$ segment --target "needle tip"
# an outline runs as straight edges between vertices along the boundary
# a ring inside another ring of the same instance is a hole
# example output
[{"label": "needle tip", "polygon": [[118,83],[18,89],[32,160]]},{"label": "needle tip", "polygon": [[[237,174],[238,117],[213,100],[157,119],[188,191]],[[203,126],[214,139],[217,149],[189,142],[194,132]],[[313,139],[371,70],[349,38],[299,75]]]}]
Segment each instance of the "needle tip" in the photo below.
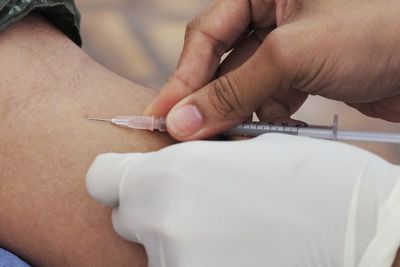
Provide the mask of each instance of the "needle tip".
[{"label": "needle tip", "polygon": [[112,122],[112,119],[108,119],[98,118],[86,118],[89,120],[96,121],[111,122]]}]

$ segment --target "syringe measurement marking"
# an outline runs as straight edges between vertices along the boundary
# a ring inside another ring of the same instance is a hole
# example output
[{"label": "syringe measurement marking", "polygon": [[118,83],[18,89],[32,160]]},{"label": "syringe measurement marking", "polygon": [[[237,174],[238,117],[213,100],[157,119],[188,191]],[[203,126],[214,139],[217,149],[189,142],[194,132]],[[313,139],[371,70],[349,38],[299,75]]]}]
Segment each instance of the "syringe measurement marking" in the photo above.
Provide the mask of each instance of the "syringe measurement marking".
[{"label": "syringe measurement marking", "polygon": [[298,135],[299,133],[299,126],[289,126],[286,124],[278,125],[270,123],[263,123],[258,122],[254,123],[243,123],[239,126],[237,128],[238,130],[242,129],[243,130],[253,130],[265,132],[276,133],[287,133],[293,135]]}]

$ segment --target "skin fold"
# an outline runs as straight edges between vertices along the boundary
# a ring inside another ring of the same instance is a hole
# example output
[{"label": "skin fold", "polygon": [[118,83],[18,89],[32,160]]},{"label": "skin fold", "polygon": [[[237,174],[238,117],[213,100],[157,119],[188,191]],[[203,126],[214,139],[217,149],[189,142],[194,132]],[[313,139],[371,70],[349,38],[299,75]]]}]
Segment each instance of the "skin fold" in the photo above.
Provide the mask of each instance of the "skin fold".
[{"label": "skin fold", "polygon": [[117,115],[142,114],[144,109],[155,96],[155,92],[118,77],[93,61],[68,39],[39,17],[29,17],[0,35],[0,102],[0,204],[0,246],[12,251],[36,266],[147,266],[147,261],[144,249],[140,246],[123,241],[112,230],[110,210],[93,201],[86,191],[85,176],[90,165],[98,154],[108,152],[146,152],[159,149],[173,142],[167,135],[121,129],[105,123],[87,121],[88,116],[111,117]]},{"label": "skin fold", "polygon": [[[39,17],[34,16],[25,19],[0,35],[0,124],[0,226],[0,246],[14,252],[35,266],[147,266],[146,253],[141,246],[123,241],[113,231],[110,218],[110,209],[97,204],[86,192],[85,181],[86,172],[96,155],[107,152],[145,152],[157,150],[174,142],[166,135],[122,129],[104,123],[86,121],[87,117],[111,117],[116,115],[141,114],[154,97],[155,92],[118,77],[89,58],[68,39]],[[400,267],[399,259],[395,266]]]}]

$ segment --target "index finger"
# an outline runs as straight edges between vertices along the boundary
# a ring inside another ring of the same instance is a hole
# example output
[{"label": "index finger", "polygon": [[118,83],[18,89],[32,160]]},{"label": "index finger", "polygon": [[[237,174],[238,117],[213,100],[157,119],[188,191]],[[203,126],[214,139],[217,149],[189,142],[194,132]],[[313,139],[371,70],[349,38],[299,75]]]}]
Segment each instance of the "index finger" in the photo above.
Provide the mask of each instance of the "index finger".
[{"label": "index finger", "polygon": [[129,169],[131,169],[135,166],[134,163],[137,162],[141,155],[135,154],[116,154],[110,153],[98,156],[91,166],[87,174],[86,181],[87,188],[90,195],[99,202],[109,206],[118,206],[120,194],[120,185]]},{"label": "index finger", "polygon": [[230,50],[238,38],[249,29],[251,22],[257,27],[265,27],[275,24],[275,0],[216,0],[197,17],[188,24],[186,32],[183,50],[177,67],[173,75],[164,87],[159,95],[147,109],[147,113],[156,116],[165,116],[175,104],[195,91],[203,87],[211,81],[215,74],[223,54]]}]

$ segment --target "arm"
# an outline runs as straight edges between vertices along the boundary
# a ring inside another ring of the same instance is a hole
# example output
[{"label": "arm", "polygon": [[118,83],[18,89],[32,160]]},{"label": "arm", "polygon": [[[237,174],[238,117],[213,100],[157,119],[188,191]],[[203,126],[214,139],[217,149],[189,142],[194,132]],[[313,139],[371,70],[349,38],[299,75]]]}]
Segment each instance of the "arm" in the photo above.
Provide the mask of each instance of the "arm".
[{"label": "arm", "polygon": [[97,205],[87,194],[85,186],[85,173],[97,154],[112,151],[119,152],[156,150],[171,143],[169,138],[162,135],[130,131],[99,123],[89,122],[84,118],[91,116],[110,116],[118,114],[140,114],[153,97],[154,92],[118,77],[88,58],[77,46],[39,17],[29,17],[0,35],[0,141],[0,237],[0,246],[10,249],[36,266],[146,266],[146,256],[142,247],[123,241],[113,232],[109,218],[110,210]]},{"label": "arm", "polygon": [[400,249],[397,254],[397,256],[395,262],[393,266],[396,267],[400,267]]}]

